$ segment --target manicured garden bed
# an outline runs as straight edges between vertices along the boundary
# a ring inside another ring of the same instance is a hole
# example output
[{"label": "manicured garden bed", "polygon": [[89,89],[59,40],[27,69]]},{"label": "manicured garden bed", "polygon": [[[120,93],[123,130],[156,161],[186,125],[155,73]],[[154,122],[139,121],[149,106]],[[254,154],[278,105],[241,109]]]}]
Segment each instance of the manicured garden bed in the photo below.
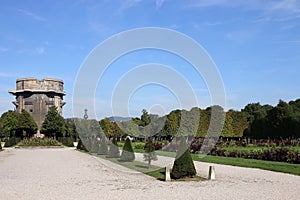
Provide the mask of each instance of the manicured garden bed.
[{"label": "manicured garden bed", "polygon": [[23,140],[17,144],[18,146],[23,147],[53,147],[61,147],[63,146],[62,143],[61,143],[56,140],[49,138],[33,138],[31,139]]}]

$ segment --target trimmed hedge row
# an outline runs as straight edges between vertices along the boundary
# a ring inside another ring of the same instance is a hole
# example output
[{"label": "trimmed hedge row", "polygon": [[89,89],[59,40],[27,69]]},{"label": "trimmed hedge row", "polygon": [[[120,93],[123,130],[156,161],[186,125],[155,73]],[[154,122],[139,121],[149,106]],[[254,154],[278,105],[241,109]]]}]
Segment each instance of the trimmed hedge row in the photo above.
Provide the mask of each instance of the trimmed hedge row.
[{"label": "trimmed hedge row", "polygon": [[21,141],[21,138],[11,137],[9,139],[5,141],[5,146],[3,147],[10,147],[14,146]]},{"label": "trimmed hedge row", "polygon": [[251,159],[265,160],[270,161],[285,162],[297,164],[300,164],[300,153],[294,150],[285,148],[270,148],[272,149],[261,150],[263,149],[251,150],[239,150],[241,151],[236,150],[232,150],[228,151],[223,149],[213,149],[210,154],[211,155],[219,156],[232,157],[244,158]]},{"label": "trimmed hedge row", "polygon": [[23,140],[17,145],[22,146],[62,146],[62,145],[59,141],[49,138],[33,138],[31,139]]},{"label": "trimmed hedge row", "polygon": [[57,140],[65,146],[69,147],[73,147],[74,146],[73,142],[75,142],[74,138],[70,137],[58,137]]}]

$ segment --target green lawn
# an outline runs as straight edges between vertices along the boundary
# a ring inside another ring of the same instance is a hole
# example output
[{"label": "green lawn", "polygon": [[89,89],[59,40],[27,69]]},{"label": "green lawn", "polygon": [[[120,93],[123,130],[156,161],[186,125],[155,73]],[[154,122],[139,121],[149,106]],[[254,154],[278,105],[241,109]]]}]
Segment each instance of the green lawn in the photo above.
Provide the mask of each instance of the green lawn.
[{"label": "green lawn", "polygon": [[[282,162],[278,162],[259,160],[254,159],[234,158],[228,157],[212,156],[208,155],[202,158],[200,158],[199,154],[192,154],[192,156],[193,160],[198,161],[212,163],[228,165],[244,167],[252,168],[256,168],[273,171],[287,173],[296,175],[300,175],[300,164],[293,164]],[[165,156],[170,157],[175,157],[176,153],[175,152],[157,151],[157,155]]]},{"label": "green lawn", "polygon": [[136,161],[130,162],[125,162],[119,161],[119,158],[107,158],[106,156],[102,155],[96,155],[99,157],[103,159],[105,159],[117,164],[118,164],[130,169],[143,173],[153,177],[159,180],[164,180],[164,168],[159,167],[157,166],[151,165],[151,168],[149,169],[147,164],[143,162]]},{"label": "green lawn", "polygon": [[[254,146],[247,147],[235,146],[230,146],[228,147],[224,147],[220,148],[228,151],[243,151],[260,150],[266,150],[271,148],[273,147],[262,146],[264,147]],[[278,146],[274,148],[285,148],[294,150],[300,153],[300,146],[290,146],[282,147]]]}]

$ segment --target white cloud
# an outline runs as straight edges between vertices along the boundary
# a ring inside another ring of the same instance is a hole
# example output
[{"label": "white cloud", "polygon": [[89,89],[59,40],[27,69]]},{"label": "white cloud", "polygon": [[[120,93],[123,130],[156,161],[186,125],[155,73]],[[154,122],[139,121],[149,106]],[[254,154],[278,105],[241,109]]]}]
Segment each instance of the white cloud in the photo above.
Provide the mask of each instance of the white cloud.
[{"label": "white cloud", "polygon": [[34,13],[27,10],[21,9],[17,9],[17,11],[23,15],[30,17],[35,20],[40,21],[45,21],[45,18],[42,17]]},{"label": "white cloud", "polygon": [[271,5],[269,9],[272,11],[286,11],[294,13],[299,13],[300,11],[300,4],[298,0],[283,0],[279,2],[276,2],[272,4]]},{"label": "white cloud", "polygon": [[8,51],[8,49],[3,47],[0,47],[0,53]]},{"label": "white cloud", "polygon": [[143,1],[141,0],[127,0],[123,1],[123,2],[120,7],[116,13],[117,15],[121,15],[124,11],[136,5],[141,2]]},{"label": "white cloud", "polygon": [[36,48],[36,53],[39,55],[43,55],[45,53],[45,49],[43,47],[40,47]]},{"label": "white cloud", "polygon": [[157,9],[158,9],[167,1],[165,0],[155,0],[156,8]]},{"label": "white cloud", "polygon": [[193,7],[203,7],[218,6],[223,5],[228,2],[226,1],[228,0],[195,0],[191,2],[190,6]]},{"label": "white cloud", "polygon": [[14,74],[8,73],[0,72],[0,77],[3,78],[16,78],[20,76],[18,74]]}]

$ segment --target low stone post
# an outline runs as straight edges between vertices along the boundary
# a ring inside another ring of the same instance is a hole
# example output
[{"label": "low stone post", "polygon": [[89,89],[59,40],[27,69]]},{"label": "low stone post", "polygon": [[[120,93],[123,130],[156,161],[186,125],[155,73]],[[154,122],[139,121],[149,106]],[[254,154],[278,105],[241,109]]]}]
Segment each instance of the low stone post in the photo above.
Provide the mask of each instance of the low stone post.
[{"label": "low stone post", "polygon": [[166,181],[171,181],[170,173],[170,169],[167,167],[165,167],[165,181],[168,182]]},{"label": "low stone post", "polygon": [[208,179],[211,180],[215,180],[215,170],[214,166],[209,166],[209,170]]}]

